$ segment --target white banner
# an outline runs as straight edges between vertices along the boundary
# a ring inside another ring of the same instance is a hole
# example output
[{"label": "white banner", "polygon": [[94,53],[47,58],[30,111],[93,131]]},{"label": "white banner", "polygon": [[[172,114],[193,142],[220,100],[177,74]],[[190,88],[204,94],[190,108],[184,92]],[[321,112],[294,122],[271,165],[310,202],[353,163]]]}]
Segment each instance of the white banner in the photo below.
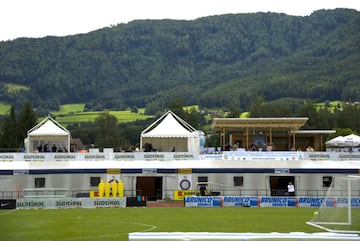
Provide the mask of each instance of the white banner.
[{"label": "white banner", "polygon": [[0,161],[4,162],[23,161],[33,162],[54,161],[124,161],[147,160],[153,161],[158,160],[199,160],[199,153],[181,152],[126,152],[122,153],[114,152],[82,153],[54,153],[48,152],[46,153],[0,153]]},{"label": "white banner", "polygon": [[25,209],[48,208],[103,208],[118,207],[118,208],[122,207],[126,207],[126,198],[30,198],[24,199],[18,199],[16,205],[18,209]]},{"label": "white banner", "polygon": [[227,151],[220,153],[208,154],[204,154],[184,152],[129,152],[119,153],[115,152],[99,153],[0,153],[0,162],[7,162],[22,161],[33,162],[56,161],[136,161],[143,160],[156,161],[179,160],[258,160],[331,160],[335,161],[340,160],[356,160],[360,158],[360,154],[355,152],[351,153],[329,152],[318,152],[274,151],[253,152],[249,151]]}]

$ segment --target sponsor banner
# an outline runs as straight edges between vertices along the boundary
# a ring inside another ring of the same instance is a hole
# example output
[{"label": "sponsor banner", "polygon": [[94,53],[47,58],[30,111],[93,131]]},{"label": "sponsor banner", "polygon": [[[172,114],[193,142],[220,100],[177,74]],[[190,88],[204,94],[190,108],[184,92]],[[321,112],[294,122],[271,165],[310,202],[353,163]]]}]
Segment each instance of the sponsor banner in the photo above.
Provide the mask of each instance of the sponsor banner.
[{"label": "sponsor banner", "polygon": [[81,208],[79,207],[86,208],[99,208],[122,207],[126,207],[126,198],[34,198],[30,199],[18,199],[16,202],[16,209],[27,209],[48,208]]},{"label": "sponsor banner", "polygon": [[199,160],[200,158],[199,154],[194,152],[150,152],[152,153],[144,152],[126,152],[122,153],[112,152],[97,152],[79,153],[61,152],[54,153],[50,152],[44,153],[0,153],[0,162],[5,162],[22,161],[33,162],[56,161],[124,161],[147,160]]},{"label": "sponsor banner", "polygon": [[35,199],[18,199],[16,205],[17,209],[31,209],[42,208],[46,208],[46,199],[41,199],[37,198]]},{"label": "sponsor banner", "polygon": [[[341,208],[347,208],[348,206],[348,198],[344,197],[339,197],[335,199],[336,204],[335,202],[336,207]],[[351,207],[354,208],[360,208],[360,197],[356,197],[358,198],[351,198]]]},{"label": "sponsor banner", "polygon": [[223,160],[223,155],[221,154],[203,154],[205,155],[201,155],[200,158],[202,160]]},{"label": "sponsor banner", "polygon": [[[324,207],[348,208],[348,198],[346,197],[335,197],[329,198],[309,197],[299,197],[298,200],[298,207],[315,207],[317,208],[321,206],[324,201]],[[357,198],[351,198],[351,207],[354,208],[360,208],[360,197],[355,197]]]},{"label": "sponsor banner", "polygon": [[320,206],[324,200],[324,198],[314,197],[299,197],[298,200],[298,207],[320,207]]},{"label": "sponsor banner", "polygon": [[[192,196],[190,197],[185,197],[185,207],[286,207],[319,208],[322,204],[324,202],[325,207],[347,208],[348,204],[348,199],[345,197],[324,198],[318,197],[289,197],[285,196],[277,197],[272,197],[240,196]],[[360,208],[360,198],[356,197],[351,199],[351,204],[352,208]]]},{"label": "sponsor banner", "polygon": [[113,157],[115,161],[122,160],[127,160],[132,161],[136,160],[136,158],[135,153],[129,152],[125,152],[123,153],[114,153]]},{"label": "sponsor banner", "polygon": [[202,154],[194,152],[154,152],[150,153],[146,152],[108,152],[70,153],[66,152],[60,153],[0,153],[0,162],[7,162],[22,161],[33,162],[56,161],[120,161],[153,160],[335,160],[354,160],[360,158],[360,154],[354,151],[351,154],[342,152],[343,153],[333,152],[310,152],[278,151],[245,151],[241,149],[237,151],[233,151],[215,152],[215,150],[207,150],[210,148],[202,149]]},{"label": "sponsor banner", "polygon": [[16,209],[16,200],[14,199],[0,199],[0,209]]},{"label": "sponsor banner", "polygon": [[223,205],[223,197],[219,196],[192,196],[190,197],[185,197],[185,207],[222,207]]},{"label": "sponsor banner", "polygon": [[258,197],[252,196],[242,196],[244,197],[238,196],[185,196],[185,207],[254,207],[258,206]]},{"label": "sponsor banner", "polygon": [[235,151],[232,151],[228,152],[223,152],[223,159],[226,160],[303,160],[303,153],[301,152],[265,152],[267,151],[261,152],[255,152]]},{"label": "sponsor banner", "polygon": [[122,207],[126,207],[126,198],[91,198],[93,199],[85,198],[81,198],[82,204],[84,208],[106,208],[115,207],[119,208]]},{"label": "sponsor banner", "polygon": [[351,201],[351,206],[354,208],[360,208],[360,197],[356,197],[358,198],[352,198]]},{"label": "sponsor banner", "polygon": [[31,199],[25,198],[27,199],[21,199],[17,200],[17,208],[20,209],[28,209],[47,208],[75,208],[82,207],[82,204],[80,200],[75,198],[35,198]]},{"label": "sponsor banner", "polygon": [[197,190],[175,190],[174,193],[174,200],[184,200],[185,197],[190,196],[195,196],[200,192]]},{"label": "sponsor banner", "polygon": [[[338,207],[347,208],[348,206],[348,198],[343,197],[341,198],[337,198],[333,201],[337,202],[333,204],[337,205],[335,206]],[[351,200],[352,205],[353,203],[353,201],[355,200]]]},{"label": "sponsor banner", "polygon": [[297,201],[295,197],[266,197],[244,196],[199,196],[201,197],[195,196],[197,197],[185,197],[185,207],[258,207],[256,206],[265,207],[295,207]]},{"label": "sponsor banner", "polygon": [[351,206],[354,208],[360,208],[360,197],[356,197],[358,198],[352,198],[351,201]]},{"label": "sponsor banner", "polygon": [[223,206],[226,207],[254,207],[258,206],[258,197],[252,196],[225,196],[223,199]]},{"label": "sponsor banner", "polygon": [[293,197],[260,197],[259,207],[296,207],[297,205],[297,198]]}]

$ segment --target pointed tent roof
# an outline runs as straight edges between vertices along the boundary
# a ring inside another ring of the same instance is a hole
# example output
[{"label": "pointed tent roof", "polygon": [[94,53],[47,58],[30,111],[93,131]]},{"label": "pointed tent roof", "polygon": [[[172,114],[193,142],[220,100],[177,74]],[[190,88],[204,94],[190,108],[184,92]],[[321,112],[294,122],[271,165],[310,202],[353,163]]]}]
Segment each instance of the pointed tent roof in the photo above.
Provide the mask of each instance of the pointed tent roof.
[{"label": "pointed tent roof", "polygon": [[351,135],[343,136],[339,136],[332,139],[326,142],[325,144],[331,146],[339,146],[343,147],[352,146],[356,146],[360,145],[360,136],[358,136],[354,134],[349,134]]},{"label": "pointed tent roof", "polygon": [[350,134],[346,136],[344,136],[344,144],[347,146],[356,146],[360,145],[360,136],[358,136],[354,134]]},{"label": "pointed tent roof", "polygon": [[194,135],[196,133],[196,129],[191,126],[171,111],[169,110],[164,114],[156,121],[142,132],[141,135],[143,137],[187,137]]},{"label": "pointed tent roof", "polygon": [[69,136],[70,132],[49,116],[46,118],[38,124],[28,131],[28,136]]},{"label": "pointed tent roof", "polygon": [[342,136],[338,136],[336,137],[332,139],[331,139],[325,143],[326,145],[333,146],[340,146],[342,145],[344,141],[344,137]]}]

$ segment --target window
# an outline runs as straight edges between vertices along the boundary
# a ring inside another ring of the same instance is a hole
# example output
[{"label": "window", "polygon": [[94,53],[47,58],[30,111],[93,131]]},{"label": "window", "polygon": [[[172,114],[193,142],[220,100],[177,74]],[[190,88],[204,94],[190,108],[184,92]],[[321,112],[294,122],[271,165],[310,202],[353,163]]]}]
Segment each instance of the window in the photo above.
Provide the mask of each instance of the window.
[{"label": "window", "polygon": [[243,176],[235,176],[233,177],[234,185],[235,186],[243,186]]},{"label": "window", "polygon": [[333,177],[331,176],[323,176],[323,187],[330,187],[331,184],[333,180]]},{"label": "window", "polygon": [[199,184],[201,182],[208,182],[208,177],[206,176],[199,176],[198,179]]},{"label": "window", "polygon": [[100,182],[100,177],[90,177],[90,186],[93,187],[98,186],[98,185]]},{"label": "window", "polygon": [[45,178],[41,177],[43,178],[35,178],[35,188],[45,188]]}]

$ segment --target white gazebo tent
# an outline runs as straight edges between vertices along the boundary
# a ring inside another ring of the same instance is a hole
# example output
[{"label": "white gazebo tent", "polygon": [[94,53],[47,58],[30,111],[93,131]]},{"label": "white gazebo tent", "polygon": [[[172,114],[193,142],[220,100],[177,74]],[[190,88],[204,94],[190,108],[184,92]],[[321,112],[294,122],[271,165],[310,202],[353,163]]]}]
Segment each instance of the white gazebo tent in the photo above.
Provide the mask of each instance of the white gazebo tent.
[{"label": "white gazebo tent", "polygon": [[141,148],[146,143],[151,144],[153,148],[157,149],[159,151],[171,151],[174,146],[177,152],[200,152],[200,137],[201,133],[179,117],[171,111],[169,110],[147,128],[141,132],[140,141]]},{"label": "white gazebo tent", "polygon": [[358,146],[360,145],[360,136],[354,134],[350,134],[346,136],[344,136],[344,145],[347,146],[353,147]]},{"label": "white gazebo tent", "polygon": [[351,135],[343,136],[339,136],[334,138],[330,140],[325,143],[328,146],[333,146],[346,147],[350,147],[359,146],[360,144],[360,136],[358,136],[354,134],[349,134]]},{"label": "white gazebo tent", "polygon": [[338,136],[336,137],[332,139],[331,139],[325,143],[327,147],[328,146],[343,146],[344,141],[344,137],[342,136]]},{"label": "white gazebo tent", "polygon": [[63,152],[70,152],[70,146],[71,136],[69,131],[49,116],[32,128],[27,132],[27,137],[24,141],[26,151],[28,152],[37,151],[37,147],[40,145],[44,146],[46,143],[48,146],[50,152],[52,147],[54,143],[59,151],[60,147]]}]

